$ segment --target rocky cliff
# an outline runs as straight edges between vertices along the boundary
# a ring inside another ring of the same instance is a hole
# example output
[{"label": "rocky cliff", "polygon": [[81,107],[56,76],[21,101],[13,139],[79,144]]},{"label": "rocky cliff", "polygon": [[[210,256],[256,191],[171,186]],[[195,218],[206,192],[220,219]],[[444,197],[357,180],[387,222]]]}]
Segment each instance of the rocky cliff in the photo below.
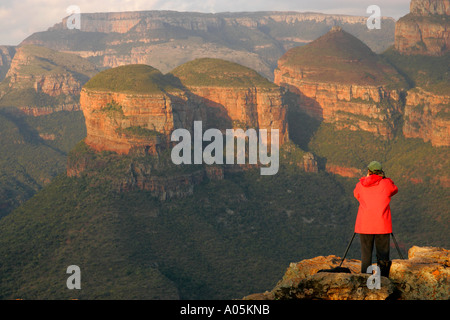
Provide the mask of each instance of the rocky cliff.
[{"label": "rocky cliff", "polygon": [[294,48],[287,52],[278,62],[278,67],[275,71],[275,83],[298,95],[298,107],[313,117],[328,122],[335,123],[338,128],[345,128],[368,131],[383,137],[392,137],[396,126],[396,118],[400,111],[400,95],[405,84],[401,76],[391,67],[383,62],[363,43],[340,28],[333,28],[330,32],[306,46]]},{"label": "rocky cliff", "polygon": [[0,80],[1,82],[4,78],[10,67],[12,59],[13,59],[15,52],[15,47],[11,46],[0,46]]},{"label": "rocky cliff", "polygon": [[[105,160],[101,158],[101,151],[114,152],[109,162],[121,161],[120,155],[128,161],[126,166],[111,175],[119,191],[138,189],[149,190],[162,199],[169,197],[191,194],[194,186],[206,179],[223,179],[224,171],[237,169],[197,166],[177,167],[170,160],[171,133],[178,128],[183,128],[192,132],[195,120],[202,121],[203,130],[214,128],[221,130],[236,128],[245,129],[249,128],[260,129],[279,129],[280,146],[288,141],[286,109],[283,104],[280,88],[250,69],[230,62],[217,59],[199,59],[181,66],[169,74],[163,75],[159,70],[147,65],[128,65],[102,71],[88,81],[81,91],[80,101],[86,122],[87,136],[83,142],[82,152],[75,151],[70,157],[67,170],[68,176],[79,176],[83,174],[93,174],[105,165]],[[315,164],[312,160],[307,169],[313,172]],[[162,172],[164,176],[159,176],[158,172]]]},{"label": "rocky cliff", "polygon": [[341,273],[317,272],[323,269],[330,269],[339,266],[341,258],[334,256],[318,257],[301,261],[297,263],[291,263],[283,277],[272,290],[264,293],[249,295],[243,299],[248,300],[278,300],[293,299],[348,300],[448,300],[450,296],[450,273],[449,269],[450,251],[442,248],[430,247],[418,247],[414,246],[408,250],[408,260],[393,259],[389,278],[381,277],[381,289],[369,289],[367,283],[370,275],[360,273],[361,262],[355,259],[345,260],[342,266],[350,269],[352,273]]},{"label": "rocky cliff", "polygon": [[450,51],[450,0],[412,0],[410,6],[410,13],[402,18],[396,23],[395,34],[395,48],[400,52],[406,54],[419,54],[435,56],[440,56]]},{"label": "rocky cliff", "polygon": [[207,58],[203,58],[189,62],[175,69],[170,73],[178,78],[181,82],[193,95],[193,99],[196,103],[204,106],[205,114],[209,126],[221,129],[234,128],[256,128],[269,130],[274,129],[279,130],[280,146],[288,140],[288,134],[286,116],[286,107],[283,103],[280,88],[262,77],[253,70],[230,62]]},{"label": "rocky cliff", "polygon": [[446,95],[439,95],[428,92],[420,88],[416,88],[408,91],[404,113],[404,118],[403,133],[405,137],[412,138],[420,138],[426,141],[430,141],[433,146],[450,146],[450,96]]},{"label": "rocky cliff", "polygon": [[55,110],[79,110],[79,97],[82,85],[93,75],[97,72],[96,67],[86,60],[75,55],[55,51],[47,48],[34,46],[18,47],[10,65],[9,69],[0,85],[0,104],[3,106],[13,106],[22,109],[28,114],[38,115],[51,113]]}]

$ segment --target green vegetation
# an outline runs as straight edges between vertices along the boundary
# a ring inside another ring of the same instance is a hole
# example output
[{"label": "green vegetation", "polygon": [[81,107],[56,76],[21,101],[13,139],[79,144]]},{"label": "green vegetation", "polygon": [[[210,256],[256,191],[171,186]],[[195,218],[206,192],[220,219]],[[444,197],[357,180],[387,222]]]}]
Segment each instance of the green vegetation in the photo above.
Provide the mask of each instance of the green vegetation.
[{"label": "green vegetation", "polygon": [[[100,168],[95,176],[76,178],[59,177],[18,210],[0,220],[0,255],[2,256],[0,290],[2,298],[23,298],[134,299],[180,298],[187,299],[216,299],[237,298],[272,287],[284,272],[287,264],[298,259],[341,250],[351,232],[352,214],[339,214],[350,210],[351,204],[341,188],[336,188],[335,178],[326,174],[307,174],[293,164],[288,172],[283,169],[275,177],[261,176],[258,170],[229,175],[226,180],[205,182],[197,187],[192,197],[159,202],[146,191],[118,193],[112,181],[102,179],[107,173]],[[80,265],[82,272],[82,290],[76,292],[65,289],[66,267],[72,264]],[[325,241],[331,232],[335,236],[332,242]],[[99,154],[106,160],[109,156]]]},{"label": "green vegetation", "polygon": [[183,85],[190,86],[244,87],[245,88],[253,87],[276,88],[276,85],[260,75],[255,71],[251,69],[235,63],[219,59],[205,58],[201,58],[186,63],[174,69],[171,73],[175,76],[180,79]]},{"label": "green vegetation", "polygon": [[410,87],[420,87],[435,94],[450,95],[450,53],[440,57],[435,57],[419,55],[402,55],[396,51],[393,46],[383,53],[383,59],[393,65],[405,78],[408,82]]},{"label": "green vegetation", "polygon": [[158,70],[148,65],[139,64],[127,65],[105,70],[92,77],[83,87],[90,90],[108,91],[141,94],[151,94],[165,92],[169,92],[175,90],[179,90],[176,81],[169,76],[165,76]]},{"label": "green vegetation", "polygon": [[[86,133],[82,112],[58,112],[48,115],[37,117],[30,117],[20,116],[6,109],[1,109],[0,114],[0,143],[2,147],[0,154],[0,218],[8,213],[33,196],[36,192],[46,185],[57,175],[65,171],[67,154],[79,140],[85,137]],[[45,136],[52,137],[52,140],[43,140]]]}]

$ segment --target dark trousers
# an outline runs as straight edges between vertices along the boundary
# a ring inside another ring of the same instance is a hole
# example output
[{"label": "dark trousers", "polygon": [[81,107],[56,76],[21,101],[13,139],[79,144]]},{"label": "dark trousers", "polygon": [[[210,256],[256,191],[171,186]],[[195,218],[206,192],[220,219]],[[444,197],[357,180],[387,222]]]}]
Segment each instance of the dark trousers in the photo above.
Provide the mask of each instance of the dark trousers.
[{"label": "dark trousers", "polygon": [[376,254],[377,260],[385,261],[389,261],[390,247],[390,234],[359,234],[360,238],[361,248],[361,273],[366,273],[368,268],[372,263],[372,255],[374,243],[376,248]]}]

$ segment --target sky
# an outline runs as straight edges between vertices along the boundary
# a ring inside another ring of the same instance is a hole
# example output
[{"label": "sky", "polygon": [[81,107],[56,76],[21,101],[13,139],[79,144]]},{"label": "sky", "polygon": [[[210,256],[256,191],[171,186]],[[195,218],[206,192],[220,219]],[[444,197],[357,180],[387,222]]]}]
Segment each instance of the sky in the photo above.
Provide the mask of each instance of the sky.
[{"label": "sky", "polygon": [[35,32],[44,31],[68,16],[66,9],[72,5],[78,6],[82,13],[151,10],[171,10],[184,12],[188,11],[212,13],[226,12],[261,11],[286,11],[315,12],[367,16],[371,15],[365,11],[371,4],[380,6],[382,16],[398,19],[408,13],[410,0],[256,0],[140,0],[112,0],[108,1],[88,0],[0,0],[0,45],[17,45],[27,37]]}]

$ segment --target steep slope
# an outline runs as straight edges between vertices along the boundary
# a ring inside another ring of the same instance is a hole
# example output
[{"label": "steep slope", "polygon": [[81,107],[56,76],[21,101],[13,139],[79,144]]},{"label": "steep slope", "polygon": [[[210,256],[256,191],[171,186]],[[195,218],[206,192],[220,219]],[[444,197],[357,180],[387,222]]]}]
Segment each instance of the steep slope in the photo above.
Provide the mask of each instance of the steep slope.
[{"label": "steep slope", "polygon": [[307,45],[291,49],[279,60],[278,67],[275,71],[275,83],[298,95],[298,106],[301,110],[318,119],[335,124],[340,128],[346,128],[368,131],[384,137],[392,137],[398,125],[397,119],[400,112],[401,92],[407,85],[402,76],[391,66],[384,62],[363,43],[338,27],[333,27],[331,31]]},{"label": "steep slope", "polygon": [[55,110],[79,110],[79,104],[78,99],[82,85],[90,79],[97,71],[96,67],[86,60],[75,55],[55,51],[47,48],[35,46],[23,46],[17,48],[9,69],[0,85],[0,106],[13,106],[22,109],[24,112],[35,115],[52,113]]},{"label": "steep slope", "polygon": [[256,71],[235,63],[218,59],[204,58],[185,63],[173,70],[171,74],[177,77],[186,88],[198,98],[198,103],[205,106],[206,113],[203,121],[207,120],[208,126],[221,129],[236,128],[256,128],[269,130],[274,129],[279,130],[280,145],[288,141],[288,134],[286,116],[286,108],[282,100],[282,95],[279,87],[260,75]]}]

